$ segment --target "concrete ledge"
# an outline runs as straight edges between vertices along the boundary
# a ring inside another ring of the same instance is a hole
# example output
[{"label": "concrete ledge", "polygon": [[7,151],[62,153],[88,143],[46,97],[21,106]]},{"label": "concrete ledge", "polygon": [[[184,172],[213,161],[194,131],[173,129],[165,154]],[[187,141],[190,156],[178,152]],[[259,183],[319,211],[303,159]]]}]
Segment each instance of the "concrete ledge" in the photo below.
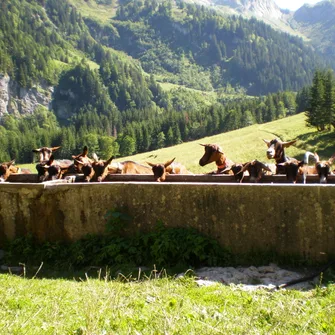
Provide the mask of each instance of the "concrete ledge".
[{"label": "concrete ledge", "polygon": [[217,240],[224,246],[237,253],[256,251],[274,251],[281,255],[293,254],[312,261],[335,257],[335,185],[318,185],[207,183],[107,182],[103,183],[34,184],[20,183],[0,183],[0,244],[4,243],[5,239],[11,239],[31,233],[40,240],[63,240],[74,241],[88,234],[99,234],[105,232],[105,215],[108,210],[118,209],[132,216],[134,221],[128,232],[132,233],[142,230],[150,230],[159,220],[170,227],[183,226],[193,227]]},{"label": "concrete ledge", "polygon": [[[233,175],[217,174],[206,174],[184,175],[166,175],[166,182],[193,182],[200,183],[204,182],[227,183],[236,183],[235,177]],[[127,174],[110,174],[106,177],[106,181],[129,182],[129,181],[144,182],[153,182],[154,178],[152,174],[133,175]],[[38,183],[38,178],[37,174],[11,174],[8,180],[9,182],[20,183]],[[260,183],[287,183],[287,179],[285,175],[264,175],[260,181]],[[308,175],[306,181],[307,184],[319,184],[319,179],[318,175],[314,174],[312,175]],[[84,177],[81,173],[76,175],[72,175],[75,179],[76,182],[83,181]],[[335,184],[335,175],[329,175],[327,179],[328,184]],[[249,176],[245,176],[243,179],[243,183],[249,183]],[[298,176],[297,183],[303,183],[303,179],[302,176]]]}]

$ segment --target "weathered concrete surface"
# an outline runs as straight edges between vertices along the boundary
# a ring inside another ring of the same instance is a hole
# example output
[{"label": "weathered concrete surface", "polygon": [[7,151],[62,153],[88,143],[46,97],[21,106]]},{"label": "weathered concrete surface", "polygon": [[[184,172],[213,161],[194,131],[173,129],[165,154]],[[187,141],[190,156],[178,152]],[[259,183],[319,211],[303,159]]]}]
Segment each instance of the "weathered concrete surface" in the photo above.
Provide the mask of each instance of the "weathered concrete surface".
[{"label": "weathered concrete surface", "polygon": [[163,183],[133,183],[116,182],[112,183],[76,183],[51,185],[41,184],[4,183],[0,185],[0,244],[7,238],[12,239],[30,232],[41,240],[76,240],[89,233],[103,233],[105,228],[105,215],[107,211],[117,208],[135,218],[130,232],[151,229],[159,220],[170,226],[184,226],[193,227],[217,240],[223,245],[238,253],[254,251],[274,251],[282,255],[296,255],[311,260],[327,259],[335,256],[335,185],[315,185],[227,184]]}]

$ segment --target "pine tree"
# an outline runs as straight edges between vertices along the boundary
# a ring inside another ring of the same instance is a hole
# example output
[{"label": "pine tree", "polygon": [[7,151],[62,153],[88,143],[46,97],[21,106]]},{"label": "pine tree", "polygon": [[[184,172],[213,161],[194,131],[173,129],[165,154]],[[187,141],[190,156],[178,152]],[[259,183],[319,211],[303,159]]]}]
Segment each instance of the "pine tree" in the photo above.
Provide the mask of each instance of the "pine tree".
[{"label": "pine tree", "polygon": [[307,125],[312,127],[316,127],[319,131],[325,129],[325,125],[322,117],[324,105],[324,99],[325,93],[323,75],[322,71],[317,70],[314,75],[310,95],[310,100],[309,102],[310,106],[306,112],[307,118]]}]

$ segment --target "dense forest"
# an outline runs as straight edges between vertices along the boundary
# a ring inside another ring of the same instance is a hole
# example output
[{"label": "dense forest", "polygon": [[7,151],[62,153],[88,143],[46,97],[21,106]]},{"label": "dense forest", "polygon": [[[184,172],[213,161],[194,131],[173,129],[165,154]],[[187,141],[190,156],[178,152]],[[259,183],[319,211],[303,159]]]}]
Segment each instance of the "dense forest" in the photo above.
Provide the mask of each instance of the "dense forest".
[{"label": "dense forest", "polygon": [[[94,18],[83,17],[79,9],[66,0],[2,0],[0,15],[0,73],[8,74],[22,88],[53,86],[52,111],[40,105],[31,115],[6,114],[0,118],[0,162],[15,158],[17,162],[32,162],[32,148],[43,146],[62,145],[61,157],[68,158],[72,153],[79,152],[85,144],[102,158],[108,158],[111,154],[123,156],[160,148],[258,123],[266,122],[302,111],[309,105],[309,87],[307,96],[301,93],[312,83],[313,73],[317,67],[324,68],[328,65],[311,50],[303,45],[302,40],[275,31],[268,26],[256,20],[245,20],[239,17],[223,17],[210,10],[181,2],[148,0],[144,1],[122,1],[113,20],[105,24]],[[181,84],[170,90],[163,89],[162,82]],[[207,98],[205,91],[215,93],[215,98]]]}]

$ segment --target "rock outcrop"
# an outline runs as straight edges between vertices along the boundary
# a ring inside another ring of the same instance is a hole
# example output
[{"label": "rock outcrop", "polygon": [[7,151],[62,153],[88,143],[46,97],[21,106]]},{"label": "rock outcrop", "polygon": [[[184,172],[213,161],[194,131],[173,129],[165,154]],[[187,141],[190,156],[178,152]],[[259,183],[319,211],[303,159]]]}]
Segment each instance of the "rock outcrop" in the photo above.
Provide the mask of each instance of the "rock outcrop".
[{"label": "rock outcrop", "polygon": [[33,113],[38,106],[43,106],[51,110],[51,102],[53,90],[53,87],[41,84],[40,86],[33,87],[28,89],[21,87],[7,75],[0,73],[0,118],[7,114],[18,115],[28,115]]}]

